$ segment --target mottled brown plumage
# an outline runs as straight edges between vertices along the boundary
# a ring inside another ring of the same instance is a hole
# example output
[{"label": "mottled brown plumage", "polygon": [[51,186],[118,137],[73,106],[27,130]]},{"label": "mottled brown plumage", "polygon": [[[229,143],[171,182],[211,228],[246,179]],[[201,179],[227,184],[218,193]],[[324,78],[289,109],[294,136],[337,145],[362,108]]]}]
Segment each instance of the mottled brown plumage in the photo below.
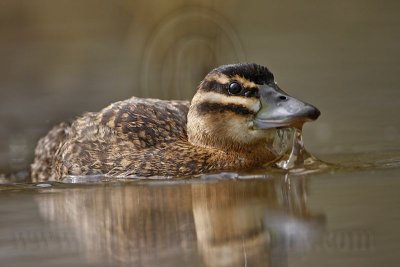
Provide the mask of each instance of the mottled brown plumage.
[{"label": "mottled brown plumage", "polygon": [[[122,177],[131,176],[147,177],[152,176],[183,176],[225,170],[235,170],[259,166],[275,159],[277,155],[269,148],[276,129],[257,129],[253,127],[253,122],[261,108],[261,103],[258,85],[274,83],[272,74],[264,67],[253,64],[240,64],[223,66],[210,72],[201,83],[191,103],[184,101],[168,101],[152,99],[144,99],[133,97],[127,100],[114,103],[99,112],[87,113],[70,123],[62,123],[55,127],[44,137],[40,140],[35,151],[35,160],[31,167],[33,181],[59,180],[67,175],[84,175],[103,174]],[[231,82],[239,83],[241,91],[232,93]]]}]

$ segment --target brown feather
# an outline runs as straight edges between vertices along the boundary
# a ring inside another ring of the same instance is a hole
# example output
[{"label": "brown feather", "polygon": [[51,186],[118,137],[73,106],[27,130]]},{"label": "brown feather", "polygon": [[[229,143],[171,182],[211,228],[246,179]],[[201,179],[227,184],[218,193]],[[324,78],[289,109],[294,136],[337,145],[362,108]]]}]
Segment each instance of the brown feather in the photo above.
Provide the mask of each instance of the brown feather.
[{"label": "brown feather", "polygon": [[[208,101],[204,94],[211,94],[200,87],[191,103],[184,101],[168,101],[153,99],[143,99],[134,97],[127,100],[114,103],[99,112],[87,113],[78,118],[70,124],[62,123],[54,128],[38,142],[31,174],[33,181],[59,180],[68,175],[82,175],[101,174],[124,177],[129,176],[184,176],[224,170],[235,170],[259,166],[275,159],[276,155],[267,148],[271,138],[268,138],[268,133],[249,129],[248,124],[254,118],[255,110],[259,108],[259,101],[254,97],[241,96],[231,98],[221,95],[220,103],[208,104],[203,101]],[[230,79],[226,76],[213,75],[219,79]],[[218,94],[212,94],[213,100],[218,101]],[[238,74],[235,73],[234,79],[238,81]],[[236,105],[231,101],[239,101]],[[269,136],[274,134],[270,131]]]}]

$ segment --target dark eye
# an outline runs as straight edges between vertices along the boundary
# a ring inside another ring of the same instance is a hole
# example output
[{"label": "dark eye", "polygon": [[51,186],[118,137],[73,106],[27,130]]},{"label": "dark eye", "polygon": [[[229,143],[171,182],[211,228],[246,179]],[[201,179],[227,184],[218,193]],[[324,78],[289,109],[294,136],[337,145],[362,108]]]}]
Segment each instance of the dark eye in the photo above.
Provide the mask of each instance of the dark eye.
[{"label": "dark eye", "polygon": [[232,82],[229,86],[229,90],[228,88],[229,93],[235,95],[241,92],[242,90],[242,88],[240,84],[236,82]]}]

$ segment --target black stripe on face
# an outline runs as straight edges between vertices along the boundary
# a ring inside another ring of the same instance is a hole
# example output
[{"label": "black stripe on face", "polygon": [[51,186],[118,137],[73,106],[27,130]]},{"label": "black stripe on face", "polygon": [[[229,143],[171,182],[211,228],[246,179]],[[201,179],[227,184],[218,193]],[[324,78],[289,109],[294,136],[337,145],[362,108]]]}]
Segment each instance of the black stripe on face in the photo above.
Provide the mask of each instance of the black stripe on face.
[{"label": "black stripe on face", "polygon": [[222,84],[214,80],[205,80],[201,83],[200,88],[201,90],[208,91],[212,91],[227,95],[229,94],[227,90],[228,86],[228,84]]},{"label": "black stripe on face", "polygon": [[241,105],[231,104],[212,103],[210,102],[205,102],[198,104],[197,109],[197,110],[200,114],[215,113],[233,112],[233,113],[241,115],[253,115],[256,113]]},{"label": "black stripe on face", "polygon": [[[222,84],[214,80],[204,80],[201,84],[199,89],[203,91],[209,92],[210,91],[216,92],[225,95],[231,95],[228,91],[229,84]],[[257,87],[251,88],[244,87],[242,91],[238,94],[235,96],[253,97],[259,98],[259,94],[258,89]]]}]

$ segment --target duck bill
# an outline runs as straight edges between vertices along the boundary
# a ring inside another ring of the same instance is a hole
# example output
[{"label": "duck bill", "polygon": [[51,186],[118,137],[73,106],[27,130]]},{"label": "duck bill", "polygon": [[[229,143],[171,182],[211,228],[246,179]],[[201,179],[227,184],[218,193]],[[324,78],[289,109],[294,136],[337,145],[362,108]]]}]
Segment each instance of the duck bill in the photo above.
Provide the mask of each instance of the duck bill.
[{"label": "duck bill", "polygon": [[257,129],[265,129],[287,127],[292,127],[301,128],[305,122],[315,120],[320,116],[320,111],[315,107],[288,95],[275,84],[265,85],[259,86],[259,90],[261,103],[261,107],[254,120],[254,127]]}]

